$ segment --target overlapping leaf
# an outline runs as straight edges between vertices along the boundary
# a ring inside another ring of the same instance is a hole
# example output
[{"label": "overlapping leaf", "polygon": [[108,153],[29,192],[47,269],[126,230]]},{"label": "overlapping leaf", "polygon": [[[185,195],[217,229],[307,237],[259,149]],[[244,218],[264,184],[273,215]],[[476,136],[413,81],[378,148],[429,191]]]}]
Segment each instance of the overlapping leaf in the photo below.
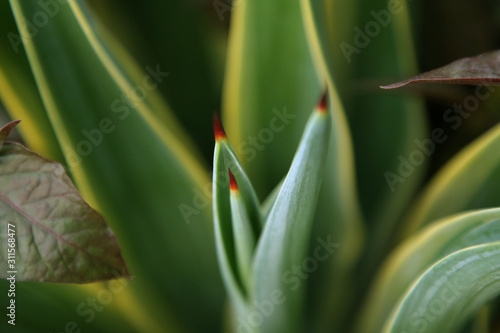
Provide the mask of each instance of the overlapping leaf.
[{"label": "overlapping leaf", "polygon": [[386,325],[383,332],[406,332],[410,333],[423,331],[431,333],[438,332],[442,333],[455,332],[475,313],[484,305],[493,300],[500,295],[500,242],[492,242],[466,248],[451,254],[435,264],[424,273],[406,294]]},{"label": "overlapping leaf", "polygon": [[[214,152],[213,187],[213,204],[215,237],[220,270],[231,301],[238,316],[246,313],[248,296],[248,283],[249,275],[243,276],[243,272],[249,272],[249,265],[253,256],[254,247],[262,226],[262,218],[255,192],[239,160],[226,137],[225,133],[217,116],[214,116],[214,126],[216,142]],[[230,190],[232,184],[233,189],[237,187],[237,194]],[[230,177],[230,171],[233,178]]]},{"label": "overlapping leaf", "polygon": [[[224,292],[218,274],[212,233],[210,227],[210,209],[209,198],[204,192],[210,183],[206,173],[178,137],[179,129],[173,130],[176,124],[167,124],[152,110],[148,101],[153,83],[159,84],[168,78],[165,70],[155,64],[149,64],[140,82],[129,81],[135,76],[127,73],[100,38],[98,31],[81,1],[73,1],[59,5],[58,15],[51,17],[35,38],[25,40],[26,50],[45,105],[78,186],[86,200],[101,210],[115,231],[124,249],[124,256],[132,272],[141,270],[141,275],[131,283],[131,289],[141,295],[149,314],[159,323],[167,320],[165,313],[173,310],[177,319],[194,331],[219,326]],[[32,1],[14,0],[11,2],[17,21],[32,17],[39,8]],[[189,289],[178,289],[179,284],[190,285]]]},{"label": "overlapping leaf", "polygon": [[[344,110],[334,85],[334,64],[328,37],[326,33],[328,23],[325,11],[320,2],[302,1],[303,18],[308,36],[308,40],[315,62],[319,76],[327,82],[330,101],[329,106],[332,117],[332,134],[329,149],[324,182],[319,199],[318,206],[312,233],[312,239],[332,237],[334,241],[342,244],[319,267],[309,280],[310,290],[310,312],[311,322],[317,326],[313,329],[319,331],[330,329],[334,326],[333,321],[338,322],[346,319],[343,313],[348,308],[344,302],[350,293],[349,288],[352,278],[348,276],[353,264],[358,257],[361,247],[361,241],[363,237],[361,210],[358,202],[354,169],[353,150],[350,133],[345,116]],[[311,246],[310,253],[314,253],[314,246]]]},{"label": "overlapping leaf", "polygon": [[[0,153],[0,169],[5,172],[15,170],[14,174],[0,176],[4,200],[9,201],[2,201],[2,241],[9,250],[1,264],[8,280],[1,280],[0,284],[7,290],[12,289],[12,275],[17,281],[24,280],[79,283],[112,278],[120,278],[128,275],[114,237],[103,222],[102,218],[85,203],[67,177],[59,164],[48,161],[17,144],[7,143],[7,148]],[[110,287],[98,284],[55,288],[47,284],[34,286],[24,283],[15,286],[15,301],[24,305],[16,309],[18,318],[28,318],[21,322],[17,320],[16,329],[30,331],[35,327],[49,331],[61,329],[61,322],[77,325],[82,324],[75,321],[75,310],[81,309],[84,314],[93,316],[90,306],[80,302],[93,293],[105,291],[109,293]],[[139,317],[147,320],[142,310],[130,307],[135,313],[126,320],[120,319],[120,330],[124,332],[133,331],[137,326]],[[112,287],[114,298],[121,299],[128,294],[124,291],[129,281],[113,281],[122,287]],[[110,329],[104,320],[97,320],[91,328],[97,332],[106,332]],[[118,318],[128,311],[122,308],[113,306],[108,309],[108,316]],[[8,123],[0,131],[2,141],[19,121]],[[9,322],[3,321],[0,325],[0,329],[7,331],[13,327]],[[58,234],[54,231],[64,229],[75,229],[69,235]],[[56,189],[66,189],[67,195],[58,192],[56,196],[49,196]],[[42,172],[25,173],[26,169],[35,169],[40,166]],[[43,216],[48,209],[52,213],[38,222],[35,217]],[[51,252],[50,245],[59,242],[63,244]],[[15,242],[9,242],[9,233]],[[44,197],[37,201],[36,195]],[[34,239],[35,234],[43,237]],[[95,228],[88,230],[84,229],[90,226]],[[15,192],[11,190],[21,185]],[[49,229],[52,224],[55,230]]]},{"label": "overlapping leaf", "polygon": [[[220,144],[220,149],[222,149],[224,158],[224,166],[233,171],[235,179],[238,184],[238,189],[242,194],[242,198],[245,204],[255,236],[261,233],[260,232],[264,223],[259,207],[259,202],[257,195],[251,182],[243,167],[243,166],[232,146],[227,139],[223,128],[217,115],[215,113],[214,120],[214,128],[216,135],[216,143]],[[220,172],[225,172],[221,170]]]},{"label": "overlapping leaf", "polygon": [[[60,164],[48,161],[17,144],[7,143],[0,153],[0,214],[2,235],[12,234],[17,246],[13,247],[17,251],[12,267],[8,266],[7,253],[4,254],[0,266],[2,270],[1,277],[5,278],[9,276],[8,271],[17,271],[17,280],[74,283],[85,283],[120,277],[125,267],[115,236],[106,225],[102,217],[86,204],[72,184]],[[2,247],[7,249],[7,238],[2,238]]]},{"label": "overlapping leaf", "polygon": [[[0,154],[1,211],[2,247],[8,250],[0,264],[3,273],[1,277],[10,279],[0,281],[0,285],[7,290],[12,289],[12,276],[18,281],[39,281],[80,283],[98,280],[120,278],[128,275],[115,238],[100,215],[90,208],[82,199],[58,163],[49,161],[30,151],[18,144],[8,142]],[[61,329],[61,323],[71,322],[77,324],[74,311],[87,306],[80,302],[93,293],[110,290],[105,285],[93,284],[79,287],[75,286],[54,288],[47,284],[32,286],[25,282],[15,286],[15,301],[19,304],[25,304],[16,310],[18,318],[28,319],[16,322],[16,329],[30,331],[35,327],[49,331]],[[114,327],[126,332],[137,328],[135,319],[143,314],[135,308],[136,316],[122,320]],[[127,294],[124,290],[129,281],[112,281],[123,287],[113,287],[113,293],[120,293],[114,298],[121,298]],[[19,121],[14,121],[0,129],[0,136],[2,141]],[[111,327],[99,319],[92,329],[97,332],[107,332]],[[124,314],[115,305],[108,308],[108,315],[117,319]],[[13,327],[4,320],[0,325],[0,329],[7,331]],[[37,320],[38,313],[44,320]],[[85,314],[93,314],[86,309]]]},{"label": "overlapping leaf", "polygon": [[[302,133],[303,126],[322,89],[316,77],[301,18],[300,5],[298,1],[281,0],[276,1],[256,0],[233,1],[226,71],[223,95],[223,113],[229,136],[255,186],[260,198],[268,194],[286,173]],[[277,25],[277,18],[281,18],[281,23]]]},{"label": "overlapping leaf", "polygon": [[361,315],[357,320],[358,326],[357,332],[373,332],[381,330],[392,309],[396,306],[398,301],[417,278],[436,262],[455,252],[468,247],[500,240],[500,209],[487,210],[461,214],[435,223],[426,228],[421,232],[405,242],[401,247],[397,248],[384,265],[371,289],[371,293]]},{"label": "overlapping leaf", "polygon": [[235,243],[236,257],[241,278],[244,285],[248,286],[251,273],[252,259],[257,237],[252,229],[252,224],[243,199],[242,198],[238,186],[231,169],[229,169],[230,187],[230,197],[231,215],[233,219],[233,235]]},{"label": "overlapping leaf", "polygon": [[303,317],[305,306],[304,299],[305,281],[299,281],[298,285],[287,281],[293,267],[297,267],[301,270],[307,257],[307,251],[310,241],[310,234],[329,144],[331,127],[331,118],[326,106],[323,102],[312,114],[306,128],[289,171],[274,204],[269,213],[255,253],[254,269],[251,284],[251,296],[254,304],[274,302],[275,294],[281,294],[275,299],[283,299],[283,303],[273,304],[274,312],[268,317],[264,318],[261,329],[264,332],[275,332],[279,331],[294,332],[301,332],[303,328]]},{"label": "overlapping leaf", "polygon": [[[261,233],[259,228],[255,234],[255,227],[262,227],[248,211],[247,207],[260,213],[252,188],[217,119],[215,123],[216,135],[216,143],[214,159],[214,223],[220,268],[235,311],[235,323],[245,323],[257,304],[261,304],[278,292],[278,298],[287,300],[278,306],[273,314],[264,320],[259,330],[270,332],[284,329],[288,331],[300,330],[301,321],[300,315],[304,306],[303,291],[292,290],[282,278],[293,264],[301,264],[306,257],[310,230],[326,156],[330,132],[330,118],[324,101],[311,116],[289,172],[283,183],[270,200],[274,201],[267,216]],[[239,170],[233,175],[231,171],[228,178],[224,177],[228,168]],[[248,189],[240,194],[240,183]],[[250,267],[246,267],[249,258],[253,263]],[[254,243],[259,239],[254,253]]]},{"label": "overlapping leaf", "polygon": [[[0,34],[5,37],[0,40],[0,97],[8,112],[13,119],[24,119],[23,126],[19,129],[28,147],[46,157],[64,163],[64,158],[47,115],[31,71],[22,42],[22,36],[18,30],[8,1],[2,1],[0,5]],[[29,35],[37,33],[31,30]]]}]

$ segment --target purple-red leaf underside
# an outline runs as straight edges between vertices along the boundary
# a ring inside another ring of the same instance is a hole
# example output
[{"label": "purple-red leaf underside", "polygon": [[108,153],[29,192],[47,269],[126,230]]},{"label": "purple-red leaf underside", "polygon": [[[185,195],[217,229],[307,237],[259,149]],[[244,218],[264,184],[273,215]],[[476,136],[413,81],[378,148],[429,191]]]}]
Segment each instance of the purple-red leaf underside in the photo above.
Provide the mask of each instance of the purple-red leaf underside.
[{"label": "purple-red leaf underside", "polygon": [[380,87],[386,89],[393,89],[413,84],[424,83],[440,83],[451,84],[474,85],[500,85],[500,50],[488,52],[471,58],[466,58],[460,59],[440,68],[426,72],[406,80],[391,84]]},{"label": "purple-red leaf underside", "polygon": [[18,125],[21,120],[18,120],[10,122],[1,128],[0,129],[0,148],[1,150],[4,141],[9,135],[13,129]]},{"label": "purple-red leaf underside", "polygon": [[116,239],[113,233],[107,226],[102,216],[89,206],[83,199],[59,163],[47,160],[17,143],[6,142],[0,154],[0,246],[3,250],[14,249],[9,256],[7,251],[0,251],[0,278],[9,277],[8,271],[16,271],[16,279],[20,281],[37,281],[63,283],[87,283],[129,276]]}]

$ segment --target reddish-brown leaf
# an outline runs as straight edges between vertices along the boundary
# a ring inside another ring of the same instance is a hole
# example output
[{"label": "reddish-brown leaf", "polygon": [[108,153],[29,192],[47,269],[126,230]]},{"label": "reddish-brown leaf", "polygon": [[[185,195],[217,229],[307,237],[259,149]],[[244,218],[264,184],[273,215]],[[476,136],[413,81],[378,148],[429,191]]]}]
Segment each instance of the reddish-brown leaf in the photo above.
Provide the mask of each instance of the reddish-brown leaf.
[{"label": "reddish-brown leaf", "polygon": [[482,54],[475,57],[460,59],[440,68],[426,72],[406,80],[380,87],[386,89],[392,89],[402,87],[408,85],[420,83],[438,83],[453,84],[476,85],[500,85],[500,50]]}]

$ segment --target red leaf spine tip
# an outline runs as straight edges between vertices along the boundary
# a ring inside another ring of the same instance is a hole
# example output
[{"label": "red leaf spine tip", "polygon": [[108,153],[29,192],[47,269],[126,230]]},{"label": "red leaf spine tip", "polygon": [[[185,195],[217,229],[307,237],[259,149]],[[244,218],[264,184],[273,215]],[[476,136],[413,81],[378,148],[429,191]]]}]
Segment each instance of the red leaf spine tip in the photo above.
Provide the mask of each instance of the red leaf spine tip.
[{"label": "red leaf spine tip", "polygon": [[231,170],[229,169],[228,168],[230,184],[230,189],[233,191],[238,191],[238,186],[234,176]]},{"label": "red leaf spine tip", "polygon": [[326,113],[328,110],[328,90],[325,90],[319,102],[317,107],[319,112],[324,113]]},{"label": "red leaf spine tip", "polygon": [[223,128],[219,117],[217,113],[215,112],[214,111],[213,121],[215,140],[217,141],[221,139],[223,139],[222,140],[226,138],[226,135]]}]

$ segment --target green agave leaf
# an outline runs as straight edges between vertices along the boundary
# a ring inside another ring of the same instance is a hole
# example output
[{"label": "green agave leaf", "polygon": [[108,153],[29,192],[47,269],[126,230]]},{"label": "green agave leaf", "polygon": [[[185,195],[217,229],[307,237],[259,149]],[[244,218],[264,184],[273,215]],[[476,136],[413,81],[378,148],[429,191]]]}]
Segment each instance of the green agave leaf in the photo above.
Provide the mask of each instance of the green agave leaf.
[{"label": "green agave leaf", "polygon": [[393,252],[380,271],[374,283],[361,315],[358,319],[357,332],[380,332],[383,325],[400,298],[419,276],[435,263],[452,253],[468,247],[500,240],[500,209],[492,209],[460,214],[434,223],[406,241]]},{"label": "green agave leaf", "polygon": [[[345,2],[325,1],[303,1],[306,25],[316,27],[317,40],[311,47],[318,53],[326,53],[323,72],[338,83],[338,89],[345,104],[354,146],[358,192],[369,234],[360,269],[355,276],[360,286],[368,286],[367,282],[391,245],[390,238],[403,213],[421,182],[426,168],[422,165],[413,173],[411,177],[400,182],[394,181],[400,162],[400,158],[406,158],[419,147],[415,141],[426,140],[424,108],[421,102],[410,96],[392,96],[380,93],[377,82],[388,76],[408,75],[415,70],[415,62],[406,5],[399,6],[396,11],[389,7],[387,1],[358,1],[354,4],[347,5],[347,17],[334,21],[332,13],[340,13],[343,17]],[[369,36],[363,31],[369,25],[379,27],[376,37]],[[328,320],[335,317],[326,311],[323,316]],[[356,287],[355,292],[360,294],[364,293],[364,288]],[[344,298],[357,299],[349,292]],[[347,308],[344,301],[341,308]],[[328,305],[318,307],[328,309]],[[342,282],[336,285],[346,285]],[[352,321],[346,317],[346,322]]]},{"label": "green agave leaf", "polygon": [[415,283],[395,309],[383,332],[441,332],[455,332],[481,307],[500,295],[500,241],[470,247],[451,254],[435,264],[424,273]]},{"label": "green agave leaf", "polygon": [[0,299],[5,307],[9,306],[10,299],[15,299],[15,308],[16,314],[15,327],[7,322],[12,319],[6,315],[10,310],[4,310],[4,320],[0,321],[0,331],[5,332],[54,332],[89,331],[100,333],[106,333],[116,330],[126,333],[136,333],[146,329],[150,332],[161,332],[163,331],[150,325],[146,327],[144,322],[142,326],[136,325],[142,314],[141,308],[136,308],[137,312],[131,316],[124,317],[122,313],[116,310],[116,303],[129,301],[124,296],[131,280],[121,279],[100,284],[82,285],[75,285],[29,282],[15,282],[15,296],[9,299],[7,294],[11,286],[9,280],[0,280],[0,288],[6,292]]},{"label": "green agave leaf", "polygon": [[[150,318],[144,322],[166,327],[171,326],[165,314],[172,311],[176,319],[190,331],[219,329],[224,293],[217,270],[214,242],[210,227],[209,195],[203,193],[210,185],[209,177],[176,134],[171,128],[174,124],[165,124],[147,101],[150,90],[145,89],[154,82],[161,84],[167,74],[153,63],[142,78],[150,84],[129,81],[130,77],[99,37],[99,33],[81,0],[58,5],[58,15],[53,16],[34,38],[23,40],[44,102],[77,184],[85,199],[101,211],[117,235],[130,271],[139,275],[131,284],[130,290]],[[30,1],[12,0],[11,4],[17,21],[30,20],[39,10],[38,5]],[[27,26],[20,24],[22,33]]]},{"label": "green agave leaf", "polygon": [[[143,68],[139,68],[136,60],[131,57],[128,52],[106,28],[100,21],[96,20],[89,14],[81,13],[79,16],[93,29],[85,31],[90,44],[98,54],[100,58],[109,69],[115,81],[121,89],[129,93],[125,94],[141,109],[154,113],[165,127],[182,142],[185,147],[197,158],[199,158],[197,150],[172,113],[170,108],[158,91],[172,73],[163,70],[160,64],[156,64],[155,66],[147,65]],[[114,101],[116,108],[120,108],[120,105]],[[123,95],[121,101],[125,102]]]},{"label": "green agave leaf", "polygon": [[237,156],[227,138],[218,116],[214,113],[214,129],[216,142],[214,151],[213,186],[213,206],[215,237],[220,270],[228,293],[236,314],[239,315],[246,312],[246,301],[248,294],[248,278],[256,240],[260,233],[263,222],[256,194]]},{"label": "green agave leaf", "polygon": [[[225,50],[225,45],[214,40],[217,26],[207,21],[206,14],[213,14],[200,9],[200,4],[187,2],[182,0],[138,2],[114,0],[106,1],[91,0],[89,4],[112,32],[142,66],[158,64],[170,73],[169,79],[157,87],[158,91],[166,97],[174,112],[202,153],[207,154],[206,159],[211,158],[212,150],[212,134],[210,126],[205,125],[210,122],[213,110],[220,110],[220,89],[223,67],[215,73],[211,65],[210,50],[215,45]],[[194,116],[198,121],[192,121]]]},{"label": "green agave leaf", "polygon": [[418,83],[440,83],[457,84],[480,85],[496,85],[500,84],[500,50],[488,52],[471,58],[466,58],[460,59],[440,68],[426,72],[409,79],[392,84],[381,87],[387,89],[392,89]]},{"label": "green agave leaf", "polygon": [[[321,18],[319,16],[314,20],[317,20],[315,24],[321,24],[324,26],[317,31],[320,36],[322,47],[325,53],[332,56],[326,60],[330,63],[331,69],[330,74],[318,72],[319,76],[331,75],[336,83],[336,87],[340,96],[344,96],[345,93],[349,93],[350,87],[347,83],[350,78],[351,64],[352,59],[347,59],[343,45],[347,41],[353,40],[355,33],[354,29],[357,16],[360,9],[364,4],[360,1],[353,1],[347,2],[339,0],[321,0],[310,2],[314,7],[320,10]],[[324,21],[324,23],[320,23],[319,20]]]},{"label": "green agave leaf", "polygon": [[[4,243],[6,249],[12,249],[8,244],[13,244],[14,252],[0,263],[6,279],[0,282],[3,289],[8,291],[8,296],[15,300],[17,321],[11,316],[8,320],[16,324],[16,331],[32,332],[34,328],[38,330],[55,331],[63,328],[61,323],[65,323],[64,328],[86,326],[93,322],[92,330],[96,332],[108,332],[113,329],[118,329],[122,332],[134,332],[145,324],[137,325],[138,321],[145,318],[142,309],[134,308],[134,315],[122,320],[123,313],[112,305],[107,311],[106,320],[93,320],[96,316],[96,309],[100,310],[111,301],[108,297],[123,299],[126,294],[122,290],[130,283],[126,281],[113,281],[107,286],[103,284],[91,284],[83,286],[54,287],[47,284],[32,285],[24,283],[12,285],[14,275],[16,281],[31,280],[52,282],[79,283],[112,278],[119,278],[128,275],[114,236],[105,225],[102,218],[84,202],[58,163],[48,161],[17,144],[8,142],[6,149],[0,153],[0,179],[2,196],[5,200],[12,198],[9,202],[3,201],[2,236],[0,243]],[[6,137],[8,133],[19,121],[14,121],[0,129],[0,136]],[[0,327],[1,331],[10,331],[12,327],[8,321],[2,321]],[[50,250],[50,243],[60,243],[56,251],[40,252]],[[46,187],[53,192],[59,191],[56,196],[46,196]],[[67,237],[55,231],[71,230]],[[96,305],[87,302],[97,295]],[[62,218],[55,219],[54,215],[60,214],[65,211]],[[45,216],[41,221],[35,221],[37,216]],[[42,169],[39,173],[29,172],[38,168]],[[9,233],[16,242],[9,242]],[[27,202],[27,190],[32,190]],[[110,326],[109,320],[119,323]],[[81,228],[90,226],[95,228],[88,230]],[[13,169],[17,173],[5,174]],[[37,201],[35,195],[44,196]],[[54,230],[47,229],[52,225],[56,226]],[[19,200],[21,205],[12,206]],[[47,209],[52,212],[46,217]],[[81,215],[76,219],[72,219],[75,215]],[[152,325],[148,325],[150,330],[154,329]],[[12,190],[20,185],[16,192]],[[30,250],[34,245],[35,251]]]},{"label": "green agave leaf", "polygon": [[248,281],[255,244],[262,228],[263,220],[259,208],[259,204],[254,190],[237,156],[227,138],[218,116],[214,113],[214,129],[216,141],[214,155],[213,188],[214,197],[213,201],[214,223],[219,266],[231,300],[237,314],[245,313],[246,309],[245,300],[248,296]]},{"label": "green agave leaf", "polygon": [[433,220],[465,210],[496,207],[500,205],[500,189],[497,185],[500,174],[500,158],[497,152],[500,145],[500,125],[497,125],[465,148],[443,167],[431,181],[411,211],[404,227],[404,235],[406,236]]},{"label": "green agave leaf", "polygon": [[[225,132],[219,119],[216,113],[214,115],[214,130],[216,134],[216,141],[218,140],[224,153],[224,162],[226,167],[234,172],[234,176],[238,184],[239,192],[242,193],[242,199],[245,204],[247,212],[248,212],[253,232],[256,238],[260,234],[264,221],[259,208],[260,204],[256,193],[242,164],[232,146],[227,139]],[[228,171],[220,171],[224,173]]]},{"label": "green agave leaf", "polygon": [[[358,191],[367,226],[367,231],[370,235],[365,248],[365,259],[361,265],[363,271],[358,275],[368,279],[390,248],[392,236],[403,214],[423,181],[426,169],[426,158],[434,151],[436,144],[427,131],[425,108],[421,100],[412,96],[387,94],[377,88],[384,77],[399,77],[415,73],[416,67],[415,51],[413,46],[407,2],[402,2],[397,7],[386,1],[360,0],[356,12],[356,18],[349,28],[356,27],[356,32],[352,38],[343,42],[341,47],[344,51],[345,65],[349,62],[348,77],[342,84],[350,88],[342,95],[353,138],[356,166]],[[399,171],[402,160],[407,160],[417,153],[421,155],[423,160],[409,177],[402,178]],[[372,33],[374,27],[378,33],[375,37]],[[422,151],[422,145],[428,150]]]},{"label": "green agave leaf", "polygon": [[[47,284],[31,286],[25,283],[15,285],[15,301],[23,306],[16,306],[16,318],[23,318],[22,322],[16,321],[16,331],[32,332],[34,328],[38,330],[55,331],[61,329],[61,323],[65,323],[71,327],[75,324],[81,326],[87,326],[91,318],[92,330],[96,332],[109,332],[112,328],[106,320],[93,320],[95,313],[91,306],[82,301],[90,298],[90,296],[101,295],[105,292],[113,294],[115,299],[125,295],[122,288],[108,287],[103,284],[90,284],[83,286],[71,286],[54,288]],[[132,332],[141,327],[138,322],[145,318],[142,309],[134,308],[134,316],[128,316],[126,321],[122,319],[114,321],[121,324],[113,327],[121,332]],[[35,159],[51,168],[50,164],[54,165],[58,171],[61,167],[49,162],[24,148],[17,146],[16,148],[22,153],[18,156],[28,156],[28,160]],[[5,139],[9,133],[20,121],[13,121],[0,129],[0,137]],[[124,315],[116,306],[112,306],[108,309],[106,318],[119,318]],[[111,269],[112,278],[117,278],[128,275],[126,268],[124,265],[121,270]],[[0,285],[5,290],[11,290],[11,280],[0,280]],[[13,327],[6,320],[0,323],[0,330],[7,331]],[[2,242],[8,243],[7,232],[2,234]],[[93,212],[86,204],[82,207],[83,211]],[[27,278],[16,273],[17,281]],[[78,312],[79,316],[75,316],[75,310],[82,309],[83,315]],[[81,281],[85,274],[77,276],[78,281],[69,281],[74,282]],[[115,282],[125,286],[129,282]],[[31,267],[29,273],[38,273]],[[8,259],[3,263],[7,267],[9,263]],[[110,239],[111,245],[114,240],[114,235]],[[148,325],[150,330],[154,330],[152,325]],[[97,222],[102,222],[101,218],[97,218]],[[62,202],[55,197],[55,202]],[[8,143],[10,147],[16,144]],[[123,263],[120,255],[118,259]],[[74,197],[79,197],[78,192]],[[15,271],[19,274],[19,268]],[[101,305],[97,304],[99,310]],[[10,157],[8,161],[13,161]],[[99,215],[94,212],[94,216]],[[5,268],[5,272],[10,271]],[[63,282],[58,280],[53,282]],[[46,301],[50,299],[50,304]]]},{"label": "green agave leaf", "polygon": [[244,286],[248,286],[249,282],[250,272],[254,249],[256,242],[256,238],[252,229],[252,224],[243,199],[242,198],[237,183],[233,174],[229,168],[230,188],[230,198],[231,214],[233,222],[233,234],[236,250],[236,259]]},{"label": "green agave leaf", "polygon": [[[301,269],[307,257],[307,250],[310,240],[310,232],[314,215],[328,149],[331,127],[331,117],[324,100],[313,113],[308,122],[296,154],[276,201],[267,218],[264,229],[258,243],[255,254],[253,275],[251,282],[252,307],[270,304],[273,312],[263,318],[259,332],[303,332],[304,297],[305,281],[301,281],[296,285],[294,279],[290,279],[291,271],[295,266]],[[248,318],[239,318],[240,321],[248,321]]]},{"label": "green agave leaf", "polygon": [[234,230],[229,189],[230,183],[228,169],[225,158],[223,141],[227,139],[219,123],[216,119],[214,123],[216,141],[214,151],[213,185],[213,216],[216,248],[219,267],[225,287],[236,314],[245,313],[247,292],[242,277],[240,273],[238,260],[236,252],[235,237],[236,230]]},{"label": "green agave leaf", "polygon": [[308,50],[306,37],[301,19],[301,9],[298,1],[280,0],[276,1],[256,0],[239,0],[232,5],[231,28],[229,39],[227,65],[223,93],[223,113],[227,129],[234,146],[255,186],[260,198],[265,197],[283,177],[287,171],[302,133],[303,127],[322,89],[316,78],[313,63]]},{"label": "green agave leaf", "polygon": [[64,158],[40,97],[22,42],[21,36],[18,30],[8,1],[2,1],[0,5],[0,35],[5,36],[0,41],[0,97],[12,119],[23,119],[23,125],[19,129],[28,147],[45,157],[64,163]]},{"label": "green agave leaf", "polygon": [[280,192],[285,179],[285,177],[272,191],[261,205],[261,213],[265,220],[267,220],[267,218]]},{"label": "green agave leaf", "polygon": [[[320,195],[312,233],[312,239],[331,237],[342,245],[332,253],[318,268],[309,280],[310,296],[309,305],[311,321],[315,327],[309,330],[316,331],[332,330],[339,322],[346,320],[345,312],[349,308],[345,300],[351,300],[351,291],[349,286],[353,280],[350,274],[352,267],[360,252],[363,235],[362,218],[357,196],[352,144],[351,137],[343,107],[337,94],[334,83],[334,71],[333,54],[326,34],[328,23],[325,12],[318,2],[303,0],[301,5],[309,43],[319,75],[325,79],[328,85],[328,91],[330,98],[330,111],[332,115],[332,133],[326,165],[326,171]],[[316,245],[311,244],[310,254],[314,255]],[[343,328],[338,327],[334,328],[341,331]]]},{"label": "green agave leaf", "polygon": [[0,277],[7,278],[10,271],[15,271],[14,275],[18,281],[33,281],[75,283],[86,283],[115,278],[128,275],[115,236],[98,213],[87,205],[69,179],[60,164],[46,160],[18,144],[8,142],[0,154],[0,214],[2,235],[10,236],[2,241],[2,248],[11,248],[8,258],[6,252],[0,264],[2,271]]}]

